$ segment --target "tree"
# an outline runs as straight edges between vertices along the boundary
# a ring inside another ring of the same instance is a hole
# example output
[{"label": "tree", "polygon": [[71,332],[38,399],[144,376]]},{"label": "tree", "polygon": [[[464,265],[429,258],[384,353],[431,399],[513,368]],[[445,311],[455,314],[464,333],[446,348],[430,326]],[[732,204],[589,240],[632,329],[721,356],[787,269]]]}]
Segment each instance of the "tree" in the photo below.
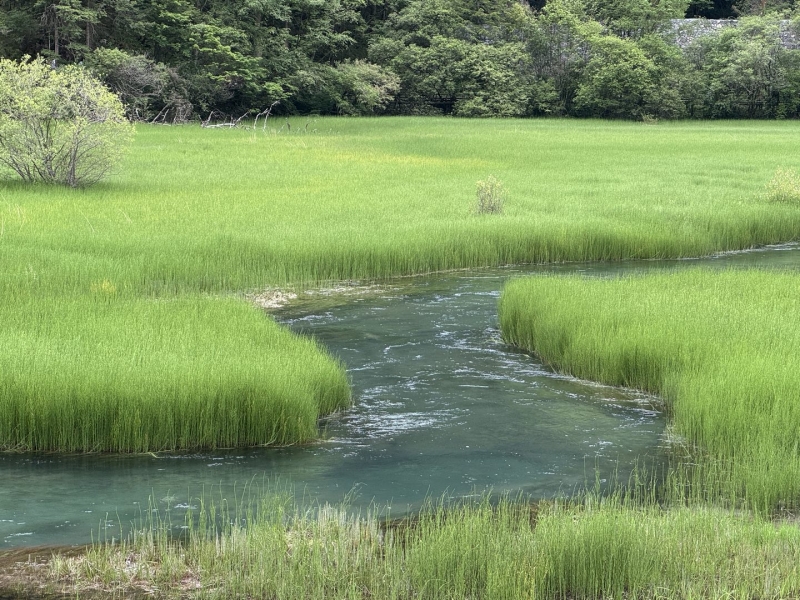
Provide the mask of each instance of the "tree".
[{"label": "tree", "polygon": [[605,27],[608,32],[623,38],[637,38],[660,30],[673,18],[684,18],[690,1],[684,0],[587,0],[587,12]]},{"label": "tree", "polygon": [[702,74],[705,85],[706,103],[706,116],[714,118],[773,118],[777,116],[795,116],[796,97],[795,78],[796,65],[795,52],[782,47],[779,36],[780,22],[776,17],[748,17],[740,19],[737,27],[726,28],[713,35],[701,37],[687,49],[690,59]]},{"label": "tree", "polygon": [[176,73],[160,63],[156,63],[142,55],[132,55],[121,50],[108,48],[99,48],[85,56],[85,64],[121,101],[130,120],[149,120],[156,116],[168,104],[175,101],[175,82],[180,80]]},{"label": "tree", "polygon": [[584,71],[575,99],[575,108],[578,115],[606,118],[637,118],[656,117],[673,118],[682,116],[684,106],[676,92],[664,78],[658,67],[634,41],[609,35],[597,37],[592,44],[592,56]]},{"label": "tree", "polygon": [[396,73],[401,82],[397,105],[400,111],[410,113],[450,113],[463,116],[524,116],[535,99],[535,85],[530,57],[526,52],[526,39],[534,17],[532,12],[514,0],[502,0],[498,2],[480,2],[476,0],[413,0],[388,20],[383,35],[376,37],[369,49],[369,59]]},{"label": "tree", "polygon": [[133,126],[126,120],[120,100],[81,67],[73,66],[54,69],[41,59],[26,60],[19,62],[0,59],[0,164],[14,171],[24,180],[64,184],[74,187],[89,185],[103,178],[118,162],[133,133]]}]

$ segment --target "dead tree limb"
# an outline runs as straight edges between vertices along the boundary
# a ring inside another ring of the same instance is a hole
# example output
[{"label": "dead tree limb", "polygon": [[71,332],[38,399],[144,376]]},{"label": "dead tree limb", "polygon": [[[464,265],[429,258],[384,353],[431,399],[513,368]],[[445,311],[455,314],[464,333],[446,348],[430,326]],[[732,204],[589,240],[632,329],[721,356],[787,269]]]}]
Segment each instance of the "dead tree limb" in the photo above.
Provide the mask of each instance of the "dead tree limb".
[{"label": "dead tree limb", "polygon": [[221,113],[220,113],[215,109],[214,108],[209,114],[206,120],[202,121],[201,122],[201,127],[205,128],[212,127],[214,126],[209,125],[209,124],[214,116],[218,115],[223,117],[226,116]]},{"label": "dead tree limb", "polygon": [[233,127],[238,127],[242,119],[251,113],[251,110],[247,110],[246,112],[242,114],[239,118],[234,121],[232,119],[230,127],[235,128]]},{"label": "dead tree limb", "polygon": [[270,115],[273,108],[279,105],[280,101],[276,100],[266,109],[256,115],[253,127],[255,129],[257,126],[257,122],[259,118],[263,116],[264,118],[262,129],[263,130],[267,129],[266,128],[267,121]]},{"label": "dead tree limb", "polygon": [[165,120],[167,115],[172,105],[171,101],[164,106],[161,110],[150,122],[152,124],[156,124],[160,119],[163,124]]}]

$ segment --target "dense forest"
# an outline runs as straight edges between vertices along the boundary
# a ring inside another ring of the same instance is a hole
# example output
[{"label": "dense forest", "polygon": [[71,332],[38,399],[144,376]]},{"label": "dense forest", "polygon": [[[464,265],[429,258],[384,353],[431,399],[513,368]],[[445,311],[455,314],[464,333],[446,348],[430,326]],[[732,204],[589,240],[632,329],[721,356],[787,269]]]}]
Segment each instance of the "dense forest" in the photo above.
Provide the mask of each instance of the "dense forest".
[{"label": "dense forest", "polygon": [[[239,0],[0,0],[0,57],[18,59],[39,54],[54,64],[82,63],[120,95],[131,118],[171,122],[207,117],[212,111],[235,117],[273,107],[272,114],[449,114],[460,116],[516,116],[559,115],[638,119],[701,118],[791,118],[800,116],[800,52],[781,45],[778,29],[800,25],[792,0]],[[673,19],[687,17],[738,18],[738,25],[698,37],[687,44],[677,44]]]}]

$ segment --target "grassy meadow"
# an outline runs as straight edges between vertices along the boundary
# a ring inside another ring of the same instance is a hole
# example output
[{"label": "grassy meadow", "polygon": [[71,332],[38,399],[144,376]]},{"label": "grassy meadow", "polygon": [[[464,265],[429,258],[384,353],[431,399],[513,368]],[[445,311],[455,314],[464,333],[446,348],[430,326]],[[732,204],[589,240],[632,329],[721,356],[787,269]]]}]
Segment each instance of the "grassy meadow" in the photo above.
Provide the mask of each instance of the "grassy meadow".
[{"label": "grassy meadow", "polygon": [[[797,141],[800,125],[789,122],[636,123],[423,119],[328,119],[277,120],[267,132],[142,126],[124,168],[111,179],[86,191],[0,182],[0,449],[11,450],[144,452],[167,449],[294,443],[315,438],[318,416],[343,408],[351,400],[344,368],[315,343],[292,334],[247,302],[251,292],[509,263],[684,257],[800,239],[800,210],[790,204],[770,202],[763,191],[777,169],[800,169]],[[19,562],[11,580],[21,589],[103,597],[140,593],[163,597],[376,598],[783,598],[800,596],[800,528],[771,520],[776,508],[795,508],[800,492],[797,326],[800,278],[792,273],[690,271],[607,280],[544,276],[510,282],[502,296],[501,323],[506,339],[540,355],[554,367],[587,378],[661,393],[675,426],[705,468],[669,473],[659,491],[649,482],[609,496],[586,496],[532,506],[518,500],[431,506],[419,515],[393,524],[338,508],[300,509],[274,492],[265,494],[256,508],[205,505],[188,518],[185,538],[174,540],[172,524],[150,511],[132,536],[96,545],[76,556],[52,555],[45,567]],[[502,215],[475,215],[475,182],[493,174],[509,192]]]},{"label": "grassy meadow", "polygon": [[[270,319],[245,306],[244,293],[272,287],[313,286],[325,281],[382,278],[448,269],[511,263],[691,256],[800,238],[800,210],[760,197],[777,167],[798,168],[796,123],[680,123],[658,124],[552,121],[327,118],[273,121],[271,129],[255,131],[142,126],[121,172],[86,191],[0,182],[0,365],[3,413],[0,447],[15,450],[78,451],[148,451],[179,448],[298,442],[313,438],[315,419],[350,402],[344,369],[314,345],[279,330]],[[510,192],[503,215],[474,215],[475,181],[495,175]]]}]

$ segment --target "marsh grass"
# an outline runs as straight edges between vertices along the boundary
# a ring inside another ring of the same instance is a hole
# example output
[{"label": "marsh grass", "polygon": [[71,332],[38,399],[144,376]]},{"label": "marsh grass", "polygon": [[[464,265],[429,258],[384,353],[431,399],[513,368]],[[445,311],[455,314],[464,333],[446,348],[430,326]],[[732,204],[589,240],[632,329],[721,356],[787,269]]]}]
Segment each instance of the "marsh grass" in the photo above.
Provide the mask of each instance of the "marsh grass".
[{"label": "marsh grass", "polygon": [[800,528],[772,522],[756,515],[697,505],[666,508],[623,492],[602,496],[591,493],[575,498],[529,504],[519,497],[492,501],[486,496],[460,502],[432,502],[419,513],[390,523],[369,512],[360,515],[341,507],[298,508],[287,496],[271,493],[255,498],[255,504],[224,505],[203,502],[187,522],[186,535],[175,539],[167,516],[158,514],[126,538],[97,543],[84,556],[55,556],[38,576],[66,593],[114,590],[121,594],[144,590],[161,597],[403,599],[419,598],[515,600],[529,598],[785,598],[800,595]]},{"label": "marsh grass", "polygon": [[776,509],[796,508],[800,500],[800,405],[797,401],[800,379],[797,348],[800,343],[800,327],[796,318],[800,305],[800,274],[757,270],[715,271],[702,268],[605,280],[576,277],[537,277],[510,281],[504,289],[500,305],[501,328],[506,341],[539,355],[557,370],[601,382],[646,390],[662,396],[676,431],[685,438],[702,465],[713,466],[720,494],[741,499],[751,508],[767,514]]},{"label": "marsh grass", "polygon": [[[800,210],[759,197],[775,165],[796,154],[796,123],[679,123],[644,129],[637,124],[591,122],[422,119],[330,119],[319,119],[313,130],[296,127],[249,131],[140,126],[128,160],[117,176],[83,191],[0,181],[0,350],[4,410],[0,447],[20,449],[133,451],[247,443],[287,443],[308,439],[313,405],[321,412],[348,404],[343,367],[243,306],[245,295],[267,288],[309,287],[332,281],[378,279],[452,269],[516,263],[694,256],[798,239]],[[464,192],[489,171],[514,191],[514,203],[490,219],[477,219],[464,208]],[[263,409],[276,423],[243,416]],[[233,432],[235,414],[241,416],[242,436]],[[207,295],[237,297],[216,305]],[[196,412],[207,416],[203,424],[188,415]],[[98,414],[85,422],[81,410]]]},{"label": "marsh grass", "polygon": [[96,291],[83,297],[29,298],[0,306],[0,348],[0,448],[21,451],[102,451],[133,452],[298,443],[317,437],[317,418],[348,405],[349,384],[341,366],[325,354],[313,340],[297,337],[251,306],[236,299],[188,296],[165,299],[120,298],[109,283],[101,283]]}]

